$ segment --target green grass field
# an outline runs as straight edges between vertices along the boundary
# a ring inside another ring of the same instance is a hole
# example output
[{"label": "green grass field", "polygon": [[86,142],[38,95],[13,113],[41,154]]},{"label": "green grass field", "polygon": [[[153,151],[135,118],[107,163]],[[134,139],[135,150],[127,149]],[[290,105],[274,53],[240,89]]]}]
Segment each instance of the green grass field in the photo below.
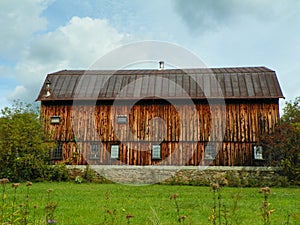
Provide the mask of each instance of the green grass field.
[{"label": "green grass field", "polygon": [[[56,202],[58,205],[54,214],[57,224],[83,225],[96,224],[178,224],[177,210],[174,199],[170,199],[171,194],[178,194],[177,201],[180,215],[186,215],[185,220],[182,220],[182,224],[213,224],[207,219],[211,214],[211,209],[213,206],[213,193],[209,187],[153,185],[145,186],[130,186],[114,184],[105,184],[85,183],[79,184],[78,183],[34,183],[29,190],[29,197],[30,215],[35,214],[35,218],[42,220],[45,214],[44,208],[49,200],[47,190],[54,189],[50,194],[50,200]],[[222,189],[222,201],[228,211],[227,215],[231,224],[233,215],[235,217],[236,224],[264,224],[259,209],[265,196],[258,193],[258,188],[229,188],[227,187]],[[300,220],[296,218],[300,213],[300,188],[272,188],[271,193],[269,197],[270,207],[276,210],[270,215],[271,224],[287,224],[289,213],[290,215],[290,224],[300,224]],[[26,185],[22,184],[17,190],[17,203],[20,204],[25,201],[27,193]],[[239,192],[241,197],[238,202],[238,207],[236,213],[232,215],[232,209],[234,204],[233,195],[237,195]],[[13,188],[7,186],[6,196],[5,202],[13,201]],[[33,206],[38,207],[34,213]],[[126,219],[131,214],[132,218]]]}]

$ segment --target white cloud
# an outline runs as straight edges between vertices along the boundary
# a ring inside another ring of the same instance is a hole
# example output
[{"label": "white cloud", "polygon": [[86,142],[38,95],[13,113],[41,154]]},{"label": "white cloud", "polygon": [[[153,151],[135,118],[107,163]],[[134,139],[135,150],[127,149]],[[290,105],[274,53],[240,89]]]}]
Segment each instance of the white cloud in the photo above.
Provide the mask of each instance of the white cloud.
[{"label": "white cloud", "polygon": [[109,25],[108,20],[94,19],[87,17],[83,18],[73,17],[66,25],[59,28],[53,32],[42,35],[33,40],[26,54],[25,58],[30,58],[31,62],[41,65],[46,64],[53,64],[68,67],[87,67],[100,56],[101,56],[121,44],[125,36]]},{"label": "white cloud", "polygon": [[14,90],[8,97],[9,100],[12,101],[18,99],[22,99],[19,97],[23,96],[23,98],[22,98],[23,100],[25,95],[26,96],[29,94],[27,93],[28,91],[24,86],[20,85],[19,85],[17,86],[16,86]]},{"label": "white cloud", "polygon": [[16,52],[25,47],[28,41],[32,34],[46,28],[46,22],[45,18],[40,17],[40,15],[46,6],[49,1],[43,0],[1,0],[0,3],[0,47],[1,55],[10,58],[17,58]]},{"label": "white cloud", "polygon": [[[15,72],[18,80],[23,84],[26,91],[26,99],[30,99],[34,100],[37,96],[42,83],[47,73],[53,72],[57,70],[68,69],[75,69],[82,68],[86,69],[96,61],[100,57],[106,53],[122,44],[128,37],[128,35],[122,34],[112,27],[109,24],[107,20],[98,19],[73,17],[67,24],[56,29],[55,31],[37,36],[33,39],[22,56],[22,60],[16,65]],[[12,96],[15,98],[24,98],[24,91],[23,93],[15,91],[15,92]]]}]

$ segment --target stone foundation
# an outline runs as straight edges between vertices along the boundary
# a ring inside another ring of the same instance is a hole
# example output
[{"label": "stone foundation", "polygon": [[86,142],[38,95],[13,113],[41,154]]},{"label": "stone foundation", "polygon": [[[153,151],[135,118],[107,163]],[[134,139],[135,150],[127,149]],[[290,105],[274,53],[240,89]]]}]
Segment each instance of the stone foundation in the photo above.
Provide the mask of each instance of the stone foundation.
[{"label": "stone foundation", "polygon": [[[114,166],[92,165],[88,167],[96,172],[101,176],[116,183],[129,184],[135,185],[152,184],[156,183],[180,185],[182,184],[189,185],[209,185],[211,177],[217,174],[225,177],[228,181],[230,186],[270,186],[277,185],[282,186],[282,182],[286,182],[286,179],[281,175],[281,171],[279,168],[269,167],[218,167],[211,166],[207,167],[181,166]],[[71,168],[76,168],[81,170],[85,170],[87,166],[68,166]]]}]

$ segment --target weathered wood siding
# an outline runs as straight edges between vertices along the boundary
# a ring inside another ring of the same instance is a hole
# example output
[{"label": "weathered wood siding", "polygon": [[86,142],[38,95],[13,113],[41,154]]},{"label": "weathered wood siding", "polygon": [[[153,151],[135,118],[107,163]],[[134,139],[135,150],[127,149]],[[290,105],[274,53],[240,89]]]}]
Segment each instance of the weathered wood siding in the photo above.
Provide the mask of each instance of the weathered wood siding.
[{"label": "weathered wood siding", "polygon": [[[95,107],[88,104],[72,104],[72,102],[42,102],[41,112],[44,117],[46,131],[52,135],[52,139],[63,143],[63,158],[68,159],[72,157],[74,152],[78,152],[80,157],[77,163],[82,164],[108,164],[149,165],[155,164],[168,165],[202,165],[209,163],[216,165],[253,165],[253,144],[259,143],[260,134],[272,132],[279,119],[278,100],[232,101],[226,102],[226,105],[210,104],[206,102],[197,102],[193,105],[186,105],[182,103],[175,106],[167,103],[158,101],[144,102],[131,107],[127,104],[115,106],[109,103],[98,102]],[[210,140],[213,144],[218,153],[214,162],[204,162],[204,150],[206,145]],[[151,160],[151,145],[161,143],[162,160]],[[119,144],[120,156],[119,160],[110,159],[110,148],[111,144]],[[91,144],[99,144],[99,159],[90,159]],[[128,124],[116,124],[117,115],[128,115]],[[50,121],[50,116],[61,116],[61,124],[51,125]],[[224,124],[216,122],[216,118],[226,122]],[[224,138],[220,126],[224,126]]]}]

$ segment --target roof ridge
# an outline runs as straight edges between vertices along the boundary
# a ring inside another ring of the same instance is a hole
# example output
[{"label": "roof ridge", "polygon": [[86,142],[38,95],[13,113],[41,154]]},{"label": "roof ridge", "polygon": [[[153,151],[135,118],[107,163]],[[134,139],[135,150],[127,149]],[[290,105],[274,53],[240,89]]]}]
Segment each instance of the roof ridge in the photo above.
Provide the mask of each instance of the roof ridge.
[{"label": "roof ridge", "polygon": [[276,72],[264,66],[246,66],[240,67],[236,66],[238,67],[218,67],[196,68],[176,68],[160,70],[156,69],[125,69],[121,70],[115,69],[117,70],[109,69],[111,70],[105,69],[91,69],[93,70],[87,69],[86,70],[82,69],[77,70],[75,69],[66,69],[51,73],[47,74],[50,75],[74,75],[74,73],[78,74],[78,75],[86,73],[90,75],[99,73],[118,74],[130,74],[130,72],[141,73],[152,73],[154,72],[158,74],[163,74],[168,72],[177,71],[184,71],[194,73],[199,71],[203,71],[207,72],[211,71],[213,73],[247,73],[252,72],[250,73],[269,72]]}]

